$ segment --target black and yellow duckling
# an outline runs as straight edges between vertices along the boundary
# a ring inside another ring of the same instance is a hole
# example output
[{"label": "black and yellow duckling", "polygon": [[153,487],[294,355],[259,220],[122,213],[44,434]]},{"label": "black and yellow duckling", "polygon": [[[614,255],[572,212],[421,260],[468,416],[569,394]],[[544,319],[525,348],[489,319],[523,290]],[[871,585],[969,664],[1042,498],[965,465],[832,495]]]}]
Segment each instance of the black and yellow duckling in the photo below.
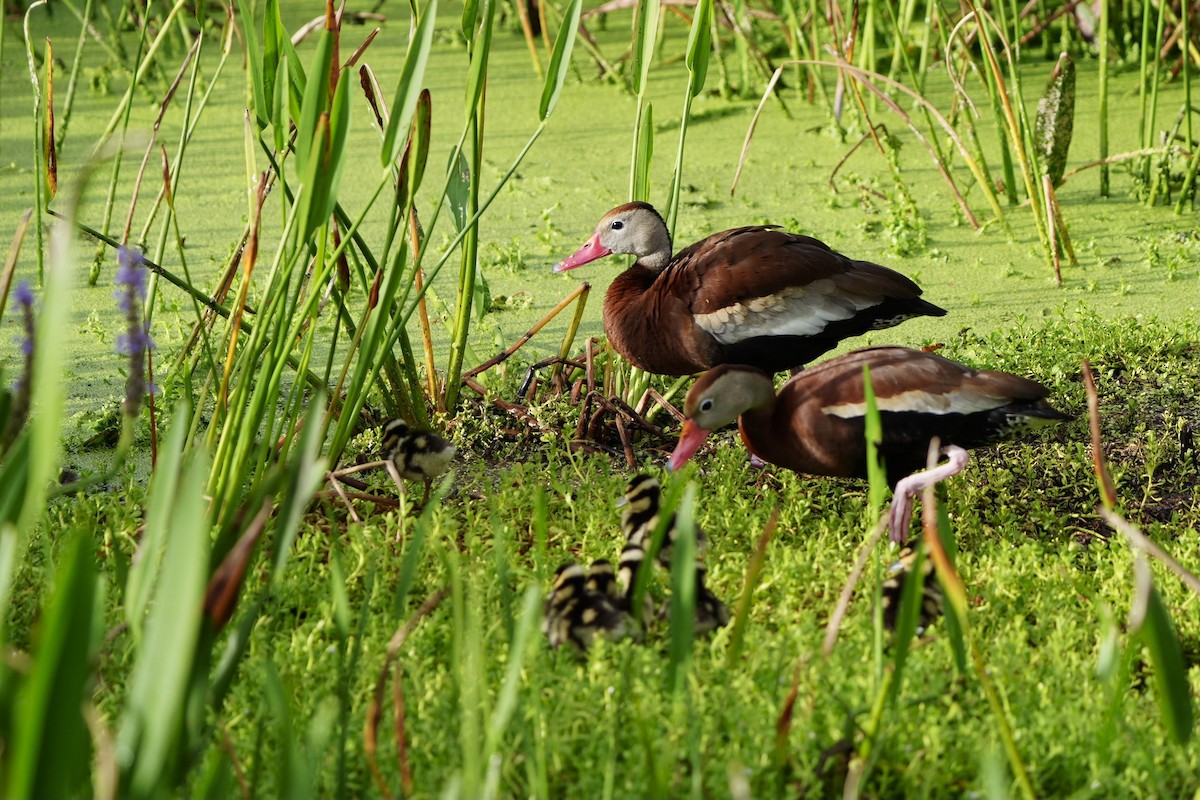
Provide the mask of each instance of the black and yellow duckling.
[{"label": "black and yellow duckling", "polygon": [[[622,528],[628,542],[636,544],[645,550],[650,547],[652,537],[658,525],[661,496],[661,484],[656,478],[642,473],[631,478],[623,497],[617,504],[622,507]],[[676,516],[672,514],[663,537],[657,558],[660,564],[669,568],[674,544],[678,536],[676,525]],[[696,549],[698,553],[707,547],[707,537],[697,524],[696,529]]]},{"label": "black and yellow duckling", "polygon": [[456,446],[445,439],[431,432],[412,428],[402,419],[394,419],[384,425],[381,432],[381,458],[388,463],[389,472],[394,472],[393,477],[403,492],[402,479],[419,480],[425,484],[422,505],[428,501],[432,480],[446,471],[456,452]]},{"label": "black and yellow duckling", "polygon": [[[881,590],[881,599],[884,627],[890,631],[895,631],[904,588],[907,582],[914,574],[913,570],[919,553],[911,546],[906,546],[901,549],[896,561],[889,565]],[[927,556],[921,560],[919,571],[922,586],[916,634],[921,635],[943,612],[943,599],[941,589],[931,559]]]},{"label": "black and yellow duckling", "polygon": [[[542,629],[552,648],[556,649],[566,641],[581,651],[586,651],[598,633],[614,640],[625,635],[626,617],[610,597],[608,586],[615,583],[611,562],[603,561],[593,574],[574,562],[564,564],[556,571],[552,588],[544,603]],[[589,584],[604,589],[600,591],[589,588]]]},{"label": "black and yellow duckling", "polygon": [[[621,576],[629,575],[623,582],[624,591],[631,597],[633,582],[658,523],[661,494],[661,484],[656,478],[640,473],[630,480],[622,501],[622,527],[628,540],[621,558]],[[698,558],[707,545],[707,536],[696,526],[697,549],[696,574],[695,635],[701,635],[728,624],[730,616],[727,606],[708,589],[705,582],[707,569]],[[670,569],[674,543],[678,535],[673,514],[662,540],[657,560],[665,568]]]}]

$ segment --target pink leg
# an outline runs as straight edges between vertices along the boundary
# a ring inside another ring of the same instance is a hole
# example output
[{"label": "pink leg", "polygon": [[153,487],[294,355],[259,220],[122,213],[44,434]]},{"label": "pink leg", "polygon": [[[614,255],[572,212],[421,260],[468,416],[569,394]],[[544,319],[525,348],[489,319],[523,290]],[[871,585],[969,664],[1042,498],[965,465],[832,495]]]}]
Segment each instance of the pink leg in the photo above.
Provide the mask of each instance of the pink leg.
[{"label": "pink leg", "polygon": [[948,458],[946,463],[908,476],[900,480],[896,485],[890,513],[890,540],[899,544],[904,541],[910,518],[913,497],[925,488],[961,472],[965,467],[969,459],[967,451],[960,447],[952,445],[942,448],[941,453]]}]

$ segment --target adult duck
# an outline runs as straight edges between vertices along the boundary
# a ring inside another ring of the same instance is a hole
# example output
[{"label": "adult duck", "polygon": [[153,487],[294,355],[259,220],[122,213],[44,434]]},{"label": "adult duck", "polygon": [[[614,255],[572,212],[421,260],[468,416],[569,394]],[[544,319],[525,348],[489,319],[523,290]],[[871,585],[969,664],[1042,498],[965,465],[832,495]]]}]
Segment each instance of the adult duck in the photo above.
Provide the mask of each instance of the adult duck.
[{"label": "adult duck", "polygon": [[749,364],[771,373],[797,368],[835,347],[842,339],[895,325],[914,316],[943,316],[947,311],[920,298],[922,291],[911,279],[881,265],[849,258],[814,238],[762,225],[736,228],[711,235],[672,256],[672,240],[662,216],[647,203],[635,202],[615,207],[601,218],[592,238],[553,269],[557,272],[573,269],[610,254],[634,254],[638,261],[614,280],[606,294],[603,311],[604,328],[614,349],[635,365],[656,374],[687,375],[727,363]]},{"label": "adult duck", "polygon": [[[771,377],[759,369],[738,365],[722,365],[701,376],[689,391],[684,404],[685,423],[677,446],[666,468],[676,470],[691,457],[711,432],[736,420],[749,450],[765,461],[805,474],[866,478],[864,365],[869,368],[882,425],[881,455],[889,484],[896,490],[890,518],[892,541],[903,541],[913,496],[926,485],[962,471],[968,459],[964,448],[974,448],[1069,418],[1044,401],[1049,389],[1035,381],[1002,372],[975,370],[929,352],[887,346],[861,349],[816,365],[793,376],[776,395]],[[909,474],[925,465],[929,443],[936,436],[950,462],[917,475]]]}]

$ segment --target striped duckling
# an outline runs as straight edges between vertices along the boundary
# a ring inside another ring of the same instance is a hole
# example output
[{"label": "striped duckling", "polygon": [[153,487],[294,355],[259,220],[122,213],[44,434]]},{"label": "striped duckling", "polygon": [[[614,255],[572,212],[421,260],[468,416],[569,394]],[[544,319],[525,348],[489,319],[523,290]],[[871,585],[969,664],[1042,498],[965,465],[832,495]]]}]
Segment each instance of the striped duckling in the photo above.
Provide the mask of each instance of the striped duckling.
[{"label": "striped duckling", "polygon": [[[624,566],[627,561],[633,566],[628,572],[627,592],[632,594],[633,580],[658,525],[661,496],[661,484],[656,478],[641,473],[630,480],[622,500],[622,528],[628,538],[621,560],[623,577],[626,572]],[[699,635],[726,625],[730,619],[726,605],[707,588],[705,581],[707,569],[699,558],[708,545],[707,535],[696,525],[696,618],[694,632]],[[661,567],[671,570],[673,547],[678,535],[676,518],[673,513],[664,532],[657,559]]]},{"label": "striped duckling", "polygon": [[[403,419],[394,419],[384,424],[381,435],[381,457],[386,460],[401,478],[422,481],[424,485],[422,504],[428,501],[432,481],[446,471],[456,453],[456,446],[440,436],[431,432],[412,428]],[[398,480],[398,484],[403,488],[402,482]]]},{"label": "striped duckling", "polygon": [[546,635],[552,648],[556,649],[566,641],[582,652],[589,648],[598,633],[614,640],[627,634],[626,615],[616,606],[610,588],[616,584],[612,566],[609,561],[598,561],[587,571],[573,561],[563,564],[556,572],[551,590],[546,599],[543,610],[542,632]]},{"label": "striped duckling", "polygon": [[[661,484],[655,477],[639,473],[630,480],[624,495],[618,502],[622,509],[622,529],[625,534],[627,542],[637,544],[645,550],[649,549],[652,537],[658,525],[661,496]],[[657,558],[662,566],[669,568],[674,544],[678,536],[676,525],[676,515],[672,514],[663,537]],[[696,549],[698,554],[706,550],[708,538],[696,524]]]}]

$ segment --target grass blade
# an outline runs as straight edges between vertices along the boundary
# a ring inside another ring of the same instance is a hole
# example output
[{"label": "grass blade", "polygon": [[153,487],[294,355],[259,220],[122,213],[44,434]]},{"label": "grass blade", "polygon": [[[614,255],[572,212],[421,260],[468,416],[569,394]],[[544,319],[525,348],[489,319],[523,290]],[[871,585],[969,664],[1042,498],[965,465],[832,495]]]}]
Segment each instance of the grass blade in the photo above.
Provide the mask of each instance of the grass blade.
[{"label": "grass blade", "polygon": [[437,13],[437,0],[430,0],[418,24],[415,35],[411,41],[393,102],[381,153],[381,163],[385,166],[391,163],[401,154],[404,144],[399,132],[408,130],[421,90],[432,41],[432,37]]},{"label": "grass blade", "polygon": [[[187,454],[167,453],[166,457],[182,459],[181,477],[175,494],[158,491],[150,499],[151,507],[164,504],[172,508],[168,518],[170,537],[166,543],[158,585],[146,623],[145,635],[129,680],[129,692],[116,742],[123,777],[121,784],[134,798],[162,794],[170,756],[178,740],[201,626],[201,611],[208,573],[210,523],[208,505],[204,495],[208,456],[198,450]],[[185,425],[186,417],[180,416],[175,425]]]},{"label": "grass blade", "polygon": [[87,726],[81,712],[86,688],[92,670],[90,655],[98,639],[93,630],[96,623],[96,579],[90,532],[76,531],[56,574],[56,593],[43,616],[40,640],[34,652],[33,670],[18,701],[11,753],[6,756],[8,777],[6,797],[65,797],[86,794],[91,749]]},{"label": "grass blade", "polygon": [[556,106],[567,74],[581,14],[581,0],[571,0],[556,38],[539,107],[539,119],[544,122]]},{"label": "grass blade", "polygon": [[1146,645],[1153,670],[1155,687],[1162,720],[1172,741],[1182,746],[1190,741],[1194,725],[1193,703],[1187,671],[1177,634],[1166,609],[1154,585],[1146,557],[1139,554],[1135,563],[1136,585],[1130,622],[1130,631]]}]

